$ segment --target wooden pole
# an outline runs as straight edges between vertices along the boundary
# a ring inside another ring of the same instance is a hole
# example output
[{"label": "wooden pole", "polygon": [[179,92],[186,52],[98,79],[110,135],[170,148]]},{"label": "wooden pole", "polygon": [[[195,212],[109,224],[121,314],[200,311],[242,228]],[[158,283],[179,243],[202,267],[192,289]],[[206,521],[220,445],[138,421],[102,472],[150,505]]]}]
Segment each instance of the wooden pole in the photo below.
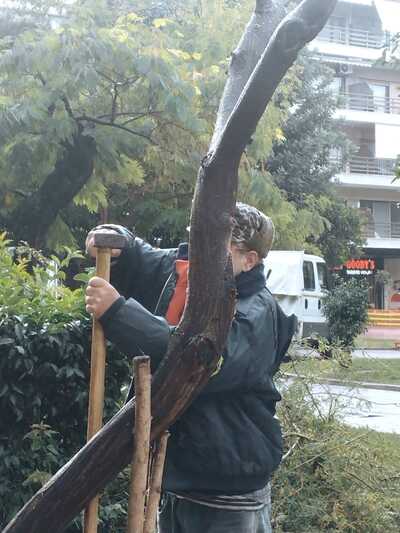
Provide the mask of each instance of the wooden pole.
[{"label": "wooden pole", "polygon": [[167,442],[170,433],[166,430],[156,442],[156,450],[155,450],[151,474],[148,499],[146,508],[144,529],[142,533],[156,533],[156,522],[157,514],[161,493],[162,479],[167,447]]},{"label": "wooden pole", "polygon": [[[106,356],[106,344],[102,327],[97,319],[93,318],[91,357],[90,383],[88,416],[87,437],[88,442],[101,428],[103,417],[104,393],[105,366]],[[84,520],[84,533],[97,533],[99,496],[97,496],[90,501],[85,511]],[[110,277],[110,266],[111,248],[97,248],[96,267],[96,275],[109,281]]]},{"label": "wooden pole", "polygon": [[136,357],[134,360],[135,394],[136,398],[135,411],[135,424],[133,457],[131,465],[131,471],[130,494],[128,508],[128,522],[127,533],[143,533],[145,505],[148,471],[150,443],[151,419],[151,378],[150,361],[149,357]]}]

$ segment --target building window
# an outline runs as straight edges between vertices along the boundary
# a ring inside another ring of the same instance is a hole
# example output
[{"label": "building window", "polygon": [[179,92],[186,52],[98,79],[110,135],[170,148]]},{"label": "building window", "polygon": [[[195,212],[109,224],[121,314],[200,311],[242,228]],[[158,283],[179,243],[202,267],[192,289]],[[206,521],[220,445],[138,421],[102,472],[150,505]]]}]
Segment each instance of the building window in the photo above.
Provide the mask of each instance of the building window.
[{"label": "building window", "polygon": [[400,202],[392,202],[391,205],[391,237],[394,238],[400,238]]},{"label": "building window", "polygon": [[339,95],[344,92],[344,79],[343,77],[335,76],[332,81],[330,85],[330,89],[333,95]]},{"label": "building window", "polygon": [[371,238],[375,237],[375,227],[373,213],[373,202],[368,200],[360,200],[360,210],[363,215],[364,219],[364,230],[365,236]]},{"label": "building window", "polygon": [[336,26],[336,27],[345,28],[347,24],[347,21],[345,16],[341,16],[333,15],[329,18],[329,25]]},{"label": "building window", "polygon": [[348,88],[346,98],[347,107],[350,109],[373,112],[377,112],[390,113],[390,88],[388,84],[383,84],[371,82],[361,79],[354,78],[347,80],[347,86]]},{"label": "building window", "polygon": [[[393,213],[396,204],[394,203],[382,201],[374,201],[360,200],[360,209],[365,216],[366,226],[366,236],[372,238],[394,238]],[[399,217],[399,223],[400,221],[400,208],[399,212],[395,214]]]},{"label": "building window", "polygon": [[306,290],[315,290],[315,279],[314,272],[313,263],[309,261],[304,261],[303,266],[304,288]]}]

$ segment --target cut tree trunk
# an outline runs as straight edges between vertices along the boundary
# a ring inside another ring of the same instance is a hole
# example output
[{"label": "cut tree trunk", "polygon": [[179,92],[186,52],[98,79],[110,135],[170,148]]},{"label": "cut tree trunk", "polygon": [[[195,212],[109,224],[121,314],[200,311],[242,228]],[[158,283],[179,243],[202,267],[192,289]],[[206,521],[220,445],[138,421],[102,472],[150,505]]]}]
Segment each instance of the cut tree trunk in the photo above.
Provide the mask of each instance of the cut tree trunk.
[{"label": "cut tree trunk", "polygon": [[[157,438],[178,418],[207,382],[216,366],[226,341],[234,309],[235,291],[228,250],[231,233],[231,217],[235,204],[239,164],[242,153],[277,86],[303,46],[315,37],[325,24],[335,5],[337,0],[305,0],[282,21],[264,46],[264,51],[233,109],[213,141],[199,171],[191,216],[189,291],[188,301],[182,321],[171,339],[167,354],[152,381],[152,439]],[[129,461],[132,453],[132,428],[134,413],[134,400],[132,400],[31,499],[6,528],[3,533],[41,533],[45,531],[60,532],[82,510],[90,499],[105,487]],[[257,6],[267,6],[268,2],[257,2]]]}]

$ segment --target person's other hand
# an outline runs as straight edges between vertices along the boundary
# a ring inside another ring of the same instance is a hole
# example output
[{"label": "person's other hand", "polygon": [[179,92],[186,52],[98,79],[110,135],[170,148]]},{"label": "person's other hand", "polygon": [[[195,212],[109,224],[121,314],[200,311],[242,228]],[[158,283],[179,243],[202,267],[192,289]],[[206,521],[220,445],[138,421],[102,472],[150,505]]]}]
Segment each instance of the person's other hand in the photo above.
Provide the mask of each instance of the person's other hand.
[{"label": "person's other hand", "polygon": [[[112,229],[104,228],[95,229],[90,231],[87,236],[85,245],[86,253],[87,254],[94,258],[96,257],[96,249],[94,245],[94,235],[96,232],[109,233],[113,233],[118,234],[118,232]],[[111,254],[112,257],[119,257],[121,253],[122,249],[112,249]]]},{"label": "person's other hand", "polygon": [[98,320],[111,306],[120,296],[117,290],[107,281],[99,277],[92,277],[89,281],[86,291],[86,295],[85,299],[87,312],[93,315]]}]

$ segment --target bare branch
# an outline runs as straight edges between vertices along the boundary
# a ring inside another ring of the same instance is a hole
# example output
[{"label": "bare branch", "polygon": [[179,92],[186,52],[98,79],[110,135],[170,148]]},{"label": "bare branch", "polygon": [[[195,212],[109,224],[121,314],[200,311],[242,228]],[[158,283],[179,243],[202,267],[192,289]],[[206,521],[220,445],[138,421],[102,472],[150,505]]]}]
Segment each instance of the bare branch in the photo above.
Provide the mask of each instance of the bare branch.
[{"label": "bare branch", "polygon": [[362,485],[366,487],[372,491],[374,493],[375,493],[380,489],[377,487],[372,485],[363,479],[361,478],[356,474],[347,469],[344,469],[344,472],[357,481]]},{"label": "bare branch", "polygon": [[75,119],[71,106],[68,99],[64,94],[61,98],[63,102],[68,115],[72,118]]},{"label": "bare branch", "polygon": [[272,36],[258,64],[246,85],[222,132],[216,131],[211,144],[211,152],[215,151],[215,154],[210,154],[210,158],[216,166],[232,154],[241,154],[253,134],[260,119],[284,75],[294,62],[299,51],[321,31],[338,0],[303,0],[301,4],[282,21]]},{"label": "bare branch", "polygon": [[273,32],[284,16],[285,12],[279,0],[257,0],[254,12],[237,47],[232,53],[229,70],[229,74],[220,103],[213,137],[211,145],[213,145],[225,126],[229,117],[237,102],[247,82],[259,60]]},{"label": "bare branch", "polygon": [[[162,111],[152,111],[148,110],[150,111],[145,111],[140,113],[136,112],[128,112],[130,111],[124,112],[116,112],[114,116],[116,117],[114,118],[125,117],[131,117],[128,121],[133,121],[138,120],[147,116],[162,114]],[[111,114],[109,112],[108,114],[99,115],[95,118],[102,120],[101,119],[111,118]]]},{"label": "bare branch", "polygon": [[119,95],[118,91],[117,84],[114,84],[113,88],[112,101],[111,119],[111,123],[115,124],[115,120],[117,111],[117,102]]},{"label": "bare branch", "polygon": [[40,72],[37,72],[36,77],[39,79],[43,86],[46,86],[46,82],[43,76]]},{"label": "bare branch", "polygon": [[299,437],[290,448],[282,457],[282,463],[284,463],[294,452],[297,447],[298,447],[301,440]]},{"label": "bare branch", "polygon": [[[342,447],[343,446],[348,446],[352,444],[354,442],[362,439],[366,437],[368,435],[365,433],[362,434],[357,436],[344,442],[339,444],[332,447],[327,446],[327,447],[324,451],[324,453],[331,452]],[[299,469],[308,464],[312,463],[319,458],[320,458],[322,452],[318,453],[320,454],[315,455],[309,459],[299,464],[298,464],[290,470],[288,472],[289,474]]]},{"label": "bare branch", "polygon": [[88,115],[83,115],[75,118],[79,122],[85,121],[97,124],[104,126],[113,127],[127,132],[131,134],[145,139],[156,147],[157,143],[151,139],[151,137],[145,134],[136,131],[126,127],[120,124],[116,123],[109,122],[97,119],[98,118],[87,116]]},{"label": "bare branch", "polygon": [[136,83],[136,82],[142,77],[137,75],[124,79],[120,81],[114,79],[110,76],[101,71],[97,70],[96,69],[96,73],[107,81],[116,86],[120,86],[121,87],[128,85],[132,85]]}]

